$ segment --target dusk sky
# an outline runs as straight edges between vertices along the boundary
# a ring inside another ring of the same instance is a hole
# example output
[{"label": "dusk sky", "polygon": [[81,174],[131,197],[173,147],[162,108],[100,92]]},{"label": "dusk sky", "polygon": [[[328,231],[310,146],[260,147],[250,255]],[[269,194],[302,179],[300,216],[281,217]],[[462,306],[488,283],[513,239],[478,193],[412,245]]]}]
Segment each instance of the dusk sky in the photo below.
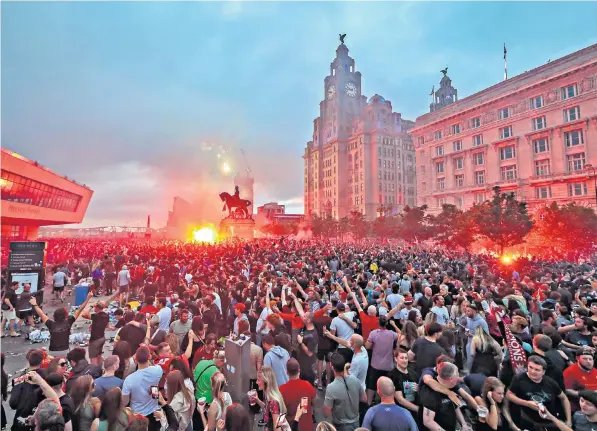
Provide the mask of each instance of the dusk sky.
[{"label": "dusk sky", "polygon": [[262,2],[182,2],[178,3],[140,2],[4,2],[2,6],[2,145],[91,187],[95,191],[83,225],[88,226],[125,225],[142,226],[150,213],[155,227],[164,226],[174,196],[203,200],[206,206],[222,208],[216,193],[225,190],[233,192],[232,179],[221,174],[216,153],[225,149],[235,170],[246,169],[239,149],[243,148],[255,178],[255,204],[275,201],[287,204],[287,212],[303,212],[303,153],[324,95],[323,80],[334,57],[339,33],[347,33],[346,43],[363,77],[363,93],[369,97],[377,93],[391,101],[395,111],[412,120],[427,112],[432,84],[437,87],[445,66],[461,99],[503,80],[503,42],[507,44],[509,76],[513,76],[597,42],[597,2],[459,3]]}]

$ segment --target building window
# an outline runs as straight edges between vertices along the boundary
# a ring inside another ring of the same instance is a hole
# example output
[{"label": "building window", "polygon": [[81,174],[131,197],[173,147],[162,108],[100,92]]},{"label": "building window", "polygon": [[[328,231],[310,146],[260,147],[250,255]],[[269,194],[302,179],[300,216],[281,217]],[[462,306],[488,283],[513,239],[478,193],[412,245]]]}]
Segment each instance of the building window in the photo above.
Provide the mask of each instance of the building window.
[{"label": "building window", "polygon": [[551,198],[551,187],[549,186],[542,186],[544,187],[539,187],[535,188],[535,195],[536,199],[546,199]]},{"label": "building window", "polygon": [[565,132],[565,139],[566,147],[570,147],[584,144],[583,134],[582,130],[572,130],[574,131]]},{"label": "building window", "polygon": [[440,190],[444,190],[445,186],[445,179],[443,178],[438,178],[437,181],[437,189]]},{"label": "building window", "polygon": [[382,166],[381,161],[381,159],[378,159],[378,167],[381,167]]},{"label": "building window", "polygon": [[462,141],[458,140],[453,142],[453,150],[454,152],[461,151],[462,149]]},{"label": "building window", "polygon": [[498,110],[498,119],[501,120],[506,119],[510,117],[510,109],[508,106],[507,108],[503,108]]},{"label": "building window", "polygon": [[548,151],[549,149],[548,142],[546,138],[539,138],[541,139],[537,139],[533,140],[533,149],[535,154],[543,153]]},{"label": "building window", "polygon": [[474,201],[476,204],[480,204],[484,202],[485,202],[485,194],[483,193],[475,193],[474,196]]},{"label": "building window", "polygon": [[455,159],[455,168],[456,170],[460,170],[463,169],[463,158],[461,157]]},{"label": "building window", "polygon": [[419,137],[418,138],[418,143],[420,146],[424,145],[424,143],[425,141],[423,136]]},{"label": "building window", "polygon": [[482,136],[480,133],[479,135],[475,135],[472,137],[473,141],[473,147],[476,147],[482,145],[483,141]]},{"label": "building window", "polygon": [[574,183],[568,184],[568,192],[569,196],[573,197],[574,196],[584,196],[588,194],[588,190],[587,183],[585,182],[577,182],[579,183]]},{"label": "building window", "polygon": [[515,146],[513,145],[509,145],[511,146],[507,146],[500,148],[500,158],[503,162],[503,160],[507,160],[515,158]]},{"label": "building window", "polygon": [[444,172],[444,163],[443,161],[441,162],[436,163],[436,173],[438,173],[439,174]]},{"label": "building window", "polygon": [[564,115],[564,122],[570,122],[575,121],[580,119],[580,109],[579,105],[574,107],[568,108],[563,111]]},{"label": "building window", "polygon": [[485,171],[476,171],[475,174],[475,184],[480,185],[486,184],[485,183]]},{"label": "building window", "polygon": [[538,176],[546,176],[550,174],[550,160],[546,159],[542,160],[539,160],[535,161],[535,175]]},{"label": "building window", "polygon": [[499,135],[500,139],[505,139],[510,137],[513,135],[512,131],[512,127],[511,125],[499,129]]},{"label": "building window", "polygon": [[55,187],[48,184],[42,183],[12,172],[2,169],[1,174],[2,181],[1,198],[3,200],[26,204],[46,208],[72,212],[76,212],[82,199],[82,196]]},{"label": "building window", "polygon": [[442,138],[442,134],[441,130],[437,130],[439,131],[435,131],[434,135],[436,140],[438,140]]},{"label": "building window", "polygon": [[462,174],[458,174],[460,175],[455,175],[455,184],[457,188],[461,188],[464,187],[464,175]]},{"label": "building window", "polygon": [[473,154],[473,164],[477,166],[485,164],[484,163],[484,153],[480,152],[478,153]]},{"label": "building window", "polygon": [[585,165],[585,154],[583,151],[582,153],[578,153],[565,156],[567,157],[567,161],[568,171],[570,172],[583,170]]},{"label": "building window", "polygon": [[532,131],[541,130],[547,127],[546,124],[546,117],[544,116],[540,116],[542,117],[537,117],[532,119]]},{"label": "building window", "polygon": [[461,197],[455,197],[455,204],[457,208],[461,209],[463,206],[463,198]]},{"label": "building window", "polygon": [[386,160],[383,160],[383,168],[384,168],[388,167],[386,165]]},{"label": "building window", "polygon": [[435,147],[435,154],[436,156],[440,156],[444,155],[444,147],[442,146],[439,146]]},{"label": "building window", "polygon": [[578,95],[578,88],[577,84],[574,84],[561,88],[561,99],[564,100],[571,98],[572,98]]},{"label": "building window", "polygon": [[437,205],[440,209],[444,204],[445,202],[445,198],[438,198],[437,201]]},{"label": "building window", "polygon": [[529,100],[531,109],[538,109],[544,106],[544,101],[543,96],[537,96],[533,98],[532,98]]},{"label": "building window", "polygon": [[508,181],[515,180],[517,177],[517,169],[516,165],[511,165],[507,166],[504,166],[500,168],[501,176],[502,181]]},{"label": "building window", "polygon": [[475,117],[470,120],[470,124],[471,128],[479,128],[481,125],[481,121],[480,117]]},{"label": "building window", "polygon": [[452,134],[459,134],[460,132],[460,124],[455,124],[451,126],[451,130]]}]

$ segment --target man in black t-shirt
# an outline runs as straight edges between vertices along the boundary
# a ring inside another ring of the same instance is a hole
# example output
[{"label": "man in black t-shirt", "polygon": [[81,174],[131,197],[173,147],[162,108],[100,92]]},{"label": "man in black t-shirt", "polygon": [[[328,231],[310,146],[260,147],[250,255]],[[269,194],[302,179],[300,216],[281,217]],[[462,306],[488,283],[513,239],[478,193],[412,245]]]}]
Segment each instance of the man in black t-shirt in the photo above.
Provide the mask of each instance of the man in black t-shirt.
[{"label": "man in black t-shirt", "polygon": [[[471,431],[472,429],[469,424],[465,422],[464,417],[460,409],[455,406],[448,396],[434,390],[425,384],[420,387],[419,396],[419,403],[422,407],[419,411],[418,417],[422,430],[435,430],[438,426],[445,430],[452,430],[456,428],[457,421],[459,422],[463,431]],[[445,362],[439,366],[437,379],[440,385],[447,389],[452,389],[457,384],[459,377],[458,368],[453,364]]]},{"label": "man in black t-shirt", "polygon": [[418,390],[417,376],[414,370],[408,368],[408,352],[400,347],[395,353],[396,368],[392,370],[387,374],[394,384],[395,389],[395,393],[394,397],[397,403],[410,411],[414,418],[416,419],[418,413],[419,407],[416,403],[416,394]]},{"label": "man in black t-shirt", "polygon": [[302,308],[300,309],[305,328],[303,332],[297,336],[298,345],[297,356],[301,372],[300,378],[314,385],[316,377],[314,370],[314,366],[316,361],[316,355],[319,337],[313,322],[314,317],[312,312],[302,314]]},{"label": "man in black t-shirt", "polygon": [[93,314],[90,309],[85,310],[81,315],[84,319],[90,319],[92,322],[90,329],[89,354],[90,361],[92,364],[101,365],[103,360],[102,356],[103,348],[105,341],[105,331],[109,324],[109,315],[103,310],[106,308],[106,304],[102,301],[98,301],[93,307]]},{"label": "man in black t-shirt", "polygon": [[566,424],[570,427],[572,426],[571,417],[571,407],[568,398],[555,381],[549,377],[545,376],[547,365],[546,361],[539,356],[530,356],[528,360],[526,373],[520,373],[514,376],[507,392],[507,398],[510,402],[519,406],[521,415],[521,424],[518,428],[525,429],[533,429],[534,425],[541,426],[549,426],[552,422],[545,417],[542,417],[539,412],[540,405],[555,416],[558,413],[559,403],[564,407],[565,419]]},{"label": "man in black t-shirt", "polygon": [[440,356],[446,353],[442,347],[436,342],[442,333],[442,326],[437,323],[432,323],[426,326],[426,336],[417,339],[411,348],[409,355],[409,360],[415,362],[415,370],[418,376],[420,376],[424,368],[433,368],[436,364],[436,359]]},{"label": "man in black t-shirt", "polygon": [[127,341],[131,347],[131,351],[134,352],[139,348],[140,344],[144,342],[146,337],[147,328],[145,324],[145,313],[139,312],[135,316],[133,321],[128,323],[119,331],[118,336],[118,341]]}]

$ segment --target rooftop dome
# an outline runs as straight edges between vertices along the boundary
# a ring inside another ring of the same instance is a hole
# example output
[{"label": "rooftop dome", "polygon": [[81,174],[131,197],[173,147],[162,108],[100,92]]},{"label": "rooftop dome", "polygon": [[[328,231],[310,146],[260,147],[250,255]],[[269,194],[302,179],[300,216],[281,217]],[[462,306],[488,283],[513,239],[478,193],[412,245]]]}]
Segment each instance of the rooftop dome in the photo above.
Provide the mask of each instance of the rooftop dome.
[{"label": "rooftop dome", "polygon": [[383,103],[387,101],[381,96],[377,94],[376,94],[370,98],[368,103]]}]

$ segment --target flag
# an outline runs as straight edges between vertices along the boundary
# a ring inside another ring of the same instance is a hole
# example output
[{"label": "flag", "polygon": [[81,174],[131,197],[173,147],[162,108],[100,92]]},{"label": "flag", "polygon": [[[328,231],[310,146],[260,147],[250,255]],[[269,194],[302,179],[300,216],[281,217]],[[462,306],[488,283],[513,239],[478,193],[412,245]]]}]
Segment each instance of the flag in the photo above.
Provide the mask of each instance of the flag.
[{"label": "flag", "polygon": [[507,51],[505,43],[504,44],[504,60],[506,59]]}]

